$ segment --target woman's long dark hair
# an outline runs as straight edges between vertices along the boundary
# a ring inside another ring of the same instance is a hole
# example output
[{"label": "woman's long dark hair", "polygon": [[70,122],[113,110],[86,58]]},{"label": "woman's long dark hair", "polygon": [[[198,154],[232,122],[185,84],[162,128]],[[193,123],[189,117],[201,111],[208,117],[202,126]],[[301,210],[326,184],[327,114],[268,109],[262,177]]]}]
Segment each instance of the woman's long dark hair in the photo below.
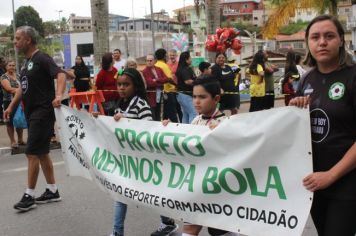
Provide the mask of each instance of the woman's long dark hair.
[{"label": "woman's long dark hair", "polygon": [[289,50],[286,56],[285,72],[285,76],[294,75],[295,75],[299,74],[296,65],[296,55],[293,51]]},{"label": "woman's long dark hair", "polygon": [[134,85],[136,92],[136,96],[137,96],[147,101],[147,96],[146,89],[144,84],[143,79],[139,71],[133,68],[128,68],[123,71],[123,74],[129,77],[132,81]]},{"label": "woman's long dark hair", "polygon": [[184,51],[186,52],[182,52],[180,55],[178,64],[176,74],[176,75],[179,79],[181,74],[184,68],[189,67],[189,63],[188,65],[187,61],[190,57],[190,52],[188,51]]},{"label": "woman's long dark hair", "polygon": [[109,53],[105,53],[102,57],[101,66],[103,70],[107,71],[109,70],[111,66],[113,61],[113,57],[111,52],[107,52]]},{"label": "woman's long dark hair", "polygon": [[263,50],[259,50],[254,56],[252,61],[249,67],[250,74],[257,75],[258,75],[257,68],[258,64],[260,64],[263,68],[264,71],[265,67],[265,56]]},{"label": "woman's long dark hair", "polygon": [[79,65],[75,63],[74,67],[77,68],[84,68],[88,70],[88,68],[85,63],[82,57],[83,56],[76,56],[76,58],[80,58],[81,61]]},{"label": "woman's long dark hair", "polygon": [[179,68],[183,68],[189,66],[187,62],[186,62],[190,57],[190,52],[188,51],[184,51],[186,52],[182,52],[180,55],[178,64],[177,71]]}]

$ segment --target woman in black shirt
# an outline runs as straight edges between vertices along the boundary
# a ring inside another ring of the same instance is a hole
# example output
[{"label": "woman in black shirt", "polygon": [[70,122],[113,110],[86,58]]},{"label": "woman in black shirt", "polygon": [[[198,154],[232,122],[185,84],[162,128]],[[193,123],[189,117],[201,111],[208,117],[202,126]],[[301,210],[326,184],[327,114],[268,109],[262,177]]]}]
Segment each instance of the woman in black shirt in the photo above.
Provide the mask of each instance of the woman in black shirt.
[{"label": "woman in black shirt", "polygon": [[76,90],[76,92],[84,92],[90,90],[90,73],[88,68],[85,64],[82,57],[80,56],[76,56],[75,60],[75,64],[71,69],[73,70],[69,72],[70,75],[75,78],[74,81],[74,86]]},{"label": "woman in black shirt", "polygon": [[182,123],[190,124],[193,119],[198,115],[193,105],[192,95],[193,85],[193,81],[197,78],[191,66],[192,60],[188,51],[185,52],[181,53],[178,64],[177,72],[176,73],[178,94],[177,99],[181,107],[183,115],[182,118]]},{"label": "woman in black shirt", "polygon": [[233,71],[229,65],[225,64],[226,56],[224,53],[217,53],[215,59],[215,64],[211,67],[212,73],[219,80],[221,87],[224,92],[221,97],[219,111],[229,110],[231,113],[231,115],[237,114],[238,111],[237,106],[238,106],[236,97],[239,96],[237,87],[235,84],[235,79],[237,71]]},{"label": "woman in black shirt", "polygon": [[311,213],[316,228],[320,236],[333,235],[354,236],[356,232],[356,143],[356,66],[352,61],[352,56],[348,54],[345,48],[344,30],[339,21],[334,16],[322,15],[313,19],[307,28],[305,37],[309,51],[306,59],[307,65],[314,68],[301,80],[297,93],[298,97],[291,100],[289,104],[301,107],[309,106],[310,112],[312,145],[313,151],[313,164],[314,172],[304,178],[303,183],[308,190],[314,192],[314,196]]}]

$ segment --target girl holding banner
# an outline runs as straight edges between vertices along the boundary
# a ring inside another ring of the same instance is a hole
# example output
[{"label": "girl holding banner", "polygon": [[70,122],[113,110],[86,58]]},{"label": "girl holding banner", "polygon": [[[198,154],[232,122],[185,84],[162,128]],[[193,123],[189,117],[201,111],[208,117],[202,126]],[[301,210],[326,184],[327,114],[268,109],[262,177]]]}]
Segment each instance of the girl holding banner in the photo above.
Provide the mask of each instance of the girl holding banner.
[{"label": "girl holding banner", "polygon": [[[119,104],[115,112],[114,118],[117,122],[122,118],[137,119],[148,120],[152,120],[152,115],[150,106],[148,105],[146,91],[140,72],[133,68],[129,68],[124,70],[122,75],[118,79],[118,92],[120,96]],[[114,214],[113,231],[112,236],[124,236],[124,223],[126,215],[127,209],[127,205],[123,203],[119,202],[115,202],[114,207]]]},{"label": "girl holding banner", "polygon": [[299,86],[297,93],[298,97],[291,100],[289,105],[307,108],[309,104],[311,124],[314,172],[304,178],[303,183],[306,188],[314,193],[314,197],[311,212],[314,223],[320,236],[333,235],[354,236],[356,232],[356,167],[356,66],[352,61],[352,56],[347,53],[345,48],[344,31],[342,26],[335,16],[322,15],[313,19],[307,28],[305,37],[308,48],[306,63],[314,69],[305,75]]}]

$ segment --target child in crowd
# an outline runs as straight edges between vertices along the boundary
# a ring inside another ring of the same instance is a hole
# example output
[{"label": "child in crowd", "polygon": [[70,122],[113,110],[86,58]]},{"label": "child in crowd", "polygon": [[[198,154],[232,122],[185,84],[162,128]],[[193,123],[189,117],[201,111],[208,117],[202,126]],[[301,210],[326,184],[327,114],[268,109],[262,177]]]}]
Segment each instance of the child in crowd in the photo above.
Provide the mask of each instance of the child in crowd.
[{"label": "child in crowd", "polygon": [[204,78],[208,76],[209,75],[211,75],[211,64],[208,62],[204,62],[206,61],[202,62],[201,62],[198,67],[201,73],[198,78]]},{"label": "child in crowd", "polygon": [[290,100],[295,97],[295,92],[293,86],[293,80],[294,82],[293,76],[285,76],[282,82],[282,93],[284,94],[285,104],[287,107],[288,105]]},{"label": "child in crowd", "polygon": [[[220,85],[218,81],[214,76],[210,75],[202,79],[198,79],[193,82],[193,104],[195,108],[199,115],[194,118],[191,124],[196,125],[203,125],[207,126],[211,129],[213,129],[218,125],[226,118],[225,114],[220,111],[217,107],[220,100],[221,90]],[[199,234],[202,228],[202,225],[196,225],[185,222],[184,223],[182,236],[195,236]],[[209,235],[215,236],[230,235],[232,236],[237,234],[232,233],[222,230],[208,227]],[[164,120],[162,125],[167,125],[169,122],[169,120]]]},{"label": "child in crowd", "polygon": [[[149,120],[153,120],[151,110],[149,104],[148,106],[146,91],[141,74],[137,70],[132,68],[128,68],[123,71],[121,76],[118,77],[118,91],[120,98],[117,109],[116,108],[114,118],[117,122],[122,118],[136,119]],[[114,207],[114,216],[113,229],[112,236],[124,236],[124,223],[127,209],[127,205],[123,203],[119,202],[115,202]]]}]

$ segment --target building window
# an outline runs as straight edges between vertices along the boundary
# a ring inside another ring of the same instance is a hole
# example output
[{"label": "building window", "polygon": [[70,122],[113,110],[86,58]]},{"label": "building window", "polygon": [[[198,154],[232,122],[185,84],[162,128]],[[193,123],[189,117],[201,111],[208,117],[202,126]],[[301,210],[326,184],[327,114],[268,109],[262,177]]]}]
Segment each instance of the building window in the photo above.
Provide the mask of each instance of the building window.
[{"label": "building window", "polygon": [[145,29],[149,29],[149,24],[145,24]]},{"label": "building window", "polygon": [[77,50],[78,54],[76,55],[80,55],[84,57],[87,57],[93,54],[94,54],[93,45],[94,44],[78,44],[77,46]]},{"label": "building window", "polygon": [[254,17],[254,20],[258,20],[258,17]]},{"label": "building window", "polygon": [[124,31],[125,29],[125,27],[123,26],[121,26],[121,30]]},{"label": "building window", "polygon": [[130,25],[130,29],[133,30],[133,25]]},{"label": "building window", "polygon": [[244,3],[243,8],[247,9],[249,7],[247,6],[249,5],[245,4]]},{"label": "building window", "polygon": [[293,45],[294,48],[299,49],[303,49],[304,47],[304,46],[303,42],[294,42]]}]

